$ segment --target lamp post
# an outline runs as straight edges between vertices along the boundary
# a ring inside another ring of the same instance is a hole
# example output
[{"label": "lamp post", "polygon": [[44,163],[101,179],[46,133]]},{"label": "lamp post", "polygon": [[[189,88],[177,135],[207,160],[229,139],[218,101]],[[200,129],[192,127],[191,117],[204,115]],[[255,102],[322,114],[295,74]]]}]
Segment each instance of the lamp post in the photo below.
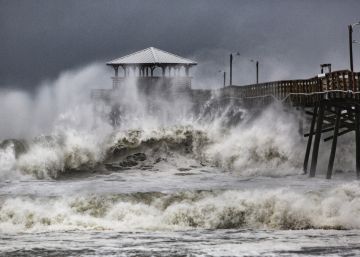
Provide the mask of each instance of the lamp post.
[{"label": "lamp post", "polygon": [[223,88],[225,88],[226,84],[226,71],[219,70],[218,72],[221,73],[223,73]]},{"label": "lamp post", "polygon": [[250,60],[251,62],[255,62],[256,64],[256,84],[260,83],[259,82],[259,63],[256,59],[256,61],[254,60]]},{"label": "lamp post", "polygon": [[[229,84],[231,87],[232,83],[232,69],[233,57],[233,53],[230,53],[230,82]],[[238,52],[235,54],[238,56],[240,56],[240,53]]]},{"label": "lamp post", "polygon": [[358,25],[360,25],[360,22],[355,23],[350,25],[348,25],[349,37],[349,46],[350,62],[350,67],[352,73],[353,71],[353,53],[352,44],[354,43],[352,39],[353,28]]}]

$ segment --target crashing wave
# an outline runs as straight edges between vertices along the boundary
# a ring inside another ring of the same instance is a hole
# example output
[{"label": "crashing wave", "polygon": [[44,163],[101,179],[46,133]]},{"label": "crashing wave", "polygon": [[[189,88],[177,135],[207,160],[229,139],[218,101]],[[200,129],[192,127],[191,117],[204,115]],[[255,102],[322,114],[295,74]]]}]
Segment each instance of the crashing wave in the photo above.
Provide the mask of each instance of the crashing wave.
[{"label": "crashing wave", "polygon": [[47,136],[39,137],[29,144],[29,150],[18,158],[15,165],[16,169],[20,170],[27,174],[33,175],[38,178],[55,178],[64,172],[78,169],[93,168],[103,158],[104,154],[101,148],[101,144],[95,136],[90,134],[73,130],[68,130],[66,134],[60,134],[52,136]]},{"label": "crashing wave", "polygon": [[245,118],[237,125],[226,126],[229,122],[227,114],[222,117],[218,117],[218,112],[214,121],[200,120],[189,125],[177,125],[145,127],[140,127],[136,129],[119,129],[102,133],[101,129],[95,130],[79,130],[68,128],[63,128],[58,130],[50,136],[42,136],[35,139],[24,148],[19,155],[15,155],[14,169],[41,179],[46,178],[57,178],[72,172],[111,172],[125,168],[139,167],[141,163],[145,166],[158,160],[164,160],[173,153],[195,159],[200,163],[236,172],[243,175],[255,175],[278,176],[300,173],[303,150],[305,146],[304,142],[298,134],[296,118],[291,114],[282,112],[282,107],[274,106],[265,110],[252,119]]},{"label": "crashing wave", "polygon": [[176,230],[199,229],[228,229],[251,228],[278,229],[360,229],[360,222],[357,218],[360,214],[360,186],[358,182],[353,182],[325,191],[296,192],[289,189],[277,189],[242,191],[192,191],[167,194],[157,192],[114,195],[94,195],[66,197],[38,197],[34,198],[26,197],[6,198],[0,205],[0,232],[65,230],[76,229],[129,231],[140,230]]},{"label": "crashing wave", "polygon": [[[207,142],[207,137],[203,131],[194,129],[188,126],[174,126],[167,129],[163,128],[146,131],[144,130],[135,130],[121,131],[109,135],[100,140],[95,134],[72,130],[51,136],[42,136],[35,139],[23,149],[15,151],[11,150],[9,154],[13,157],[14,161],[8,169],[15,169],[34,176],[39,179],[48,178],[57,178],[65,173],[81,171],[97,170],[101,170],[102,166],[109,167],[113,166],[111,170],[118,164],[126,161],[130,164],[139,161],[144,161],[144,156],[148,156],[154,161],[175,152],[193,156],[200,156],[201,150]],[[3,142],[4,147],[19,148],[20,142]],[[132,167],[136,165],[127,165],[127,167]]]},{"label": "crashing wave", "polygon": [[21,155],[17,156],[14,168],[27,174],[31,174],[38,178],[56,178],[65,173],[77,171],[90,171],[95,172],[108,168],[113,171],[122,166],[133,167],[137,165],[139,156],[141,161],[145,157],[153,162],[165,158],[173,153],[179,154],[193,158],[202,163],[213,165],[247,175],[272,175],[276,169],[289,174],[294,174],[294,168],[300,167],[299,149],[303,147],[297,142],[287,140],[288,133],[292,132],[293,127],[289,125],[284,128],[265,131],[269,126],[262,128],[254,125],[247,127],[237,127],[228,129],[214,130],[210,127],[175,126],[144,130],[139,129],[135,130],[117,131],[100,139],[93,133],[87,133],[82,131],[68,130],[56,135],[38,138],[29,144],[26,150]]},{"label": "crashing wave", "polygon": [[303,151],[305,146],[301,136],[299,136],[295,118],[293,115],[282,113],[282,107],[274,106],[273,108],[267,109],[254,119],[240,124],[224,133],[213,136],[213,143],[208,146],[205,150],[205,154],[211,162],[228,170],[234,170],[244,175],[265,175],[269,176],[286,175],[299,173],[301,166]]}]

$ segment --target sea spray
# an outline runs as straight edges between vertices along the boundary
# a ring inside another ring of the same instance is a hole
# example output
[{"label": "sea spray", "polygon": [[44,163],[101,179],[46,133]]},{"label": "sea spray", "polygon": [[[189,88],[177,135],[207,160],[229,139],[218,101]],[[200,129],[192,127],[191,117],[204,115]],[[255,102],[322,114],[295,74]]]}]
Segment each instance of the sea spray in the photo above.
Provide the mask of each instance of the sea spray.
[{"label": "sea spray", "polygon": [[284,113],[279,105],[272,105],[253,120],[241,123],[220,135],[213,138],[214,143],[210,145],[206,150],[206,155],[216,164],[229,170],[234,170],[245,175],[284,175],[297,173],[296,169],[300,170],[302,159],[300,157],[305,146],[304,142],[298,132],[296,125],[295,115]]},{"label": "sea spray", "polygon": [[[29,150],[16,160],[16,168],[28,174],[32,174],[39,178],[55,178],[65,172],[74,172],[74,170],[91,169],[96,172],[96,166],[110,162],[119,161],[134,153],[145,153],[152,160],[163,159],[171,153],[175,153],[194,158],[203,164],[214,165],[245,175],[276,175],[273,170],[282,170],[278,175],[299,173],[295,170],[300,167],[299,154],[300,145],[293,144],[294,141],[285,141],[286,134],[293,127],[286,125],[282,129],[267,131],[261,131],[254,125],[233,128],[226,130],[208,132],[209,128],[186,126],[173,126],[142,130],[116,130],[107,135],[99,137],[97,133],[67,129],[62,130],[61,133],[46,137],[38,137],[29,146]],[[275,137],[278,132],[281,136]]]},{"label": "sea spray", "polygon": [[[55,178],[62,173],[82,169],[91,169],[96,173],[96,165],[123,158],[137,152],[145,152],[153,160],[159,158],[166,152],[179,153],[195,159],[202,163],[213,165],[245,175],[276,175],[273,170],[278,170],[282,174],[296,174],[302,160],[298,158],[303,145],[299,140],[288,140],[289,136],[300,138],[296,133],[296,129],[291,121],[291,116],[283,118],[276,113],[277,107],[272,107],[276,110],[270,109],[251,122],[245,122],[229,128],[217,125],[218,119],[213,123],[204,124],[165,126],[123,130],[119,128],[114,130],[104,127],[91,130],[83,129],[72,129],[76,124],[69,126],[70,121],[66,121],[64,125],[58,125],[53,135],[39,137],[33,140],[29,147],[28,151],[16,160],[16,168],[28,174],[32,174],[39,178]],[[265,128],[259,125],[268,124]]]},{"label": "sea spray", "polygon": [[94,168],[98,162],[104,159],[105,153],[102,146],[103,142],[98,140],[101,139],[93,134],[82,131],[70,130],[66,130],[59,134],[55,134],[51,136],[45,136],[36,138],[29,146],[29,149],[26,153],[19,157],[16,163],[16,168],[28,174],[31,174],[38,178],[57,178],[61,173],[82,168]]},{"label": "sea spray", "polygon": [[14,176],[15,171],[13,169],[16,162],[16,160],[15,147],[13,143],[6,143],[8,144],[3,144],[0,148],[0,178],[1,180],[5,180]]},{"label": "sea spray", "polygon": [[14,167],[26,174],[30,174],[40,179],[45,178],[56,178],[63,173],[81,171],[90,169],[94,170],[99,165],[110,162],[118,161],[134,153],[139,153],[146,152],[153,161],[168,155],[173,152],[200,158],[202,151],[208,140],[204,132],[188,126],[174,126],[176,127],[162,128],[154,130],[133,130],[112,132],[108,135],[100,137],[96,132],[92,133],[70,129],[63,129],[61,133],[50,136],[41,136],[34,139],[29,145],[29,149],[17,159],[13,158],[15,162]]},{"label": "sea spray", "polygon": [[[57,122],[62,115],[73,112],[77,110],[82,111],[81,116],[77,116],[78,121],[84,121],[85,116],[87,120],[86,123],[93,122],[92,113],[92,108],[90,94],[91,88],[106,88],[109,83],[109,75],[106,68],[103,64],[93,63],[84,67],[66,71],[60,73],[57,79],[50,81],[44,81],[39,85],[37,90],[31,94],[27,92],[18,90],[0,90],[0,100],[1,104],[0,113],[1,122],[0,129],[0,140],[4,140],[10,138],[21,138],[29,140],[35,137],[43,134],[48,135],[52,133]],[[85,105],[90,108],[84,108]]]}]

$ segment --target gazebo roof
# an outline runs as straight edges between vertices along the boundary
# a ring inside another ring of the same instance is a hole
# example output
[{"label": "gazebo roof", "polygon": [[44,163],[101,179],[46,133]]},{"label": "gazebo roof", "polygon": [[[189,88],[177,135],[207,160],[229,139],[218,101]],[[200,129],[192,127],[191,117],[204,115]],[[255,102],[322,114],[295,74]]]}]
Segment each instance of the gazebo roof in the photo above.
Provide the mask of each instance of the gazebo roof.
[{"label": "gazebo roof", "polygon": [[156,64],[179,65],[196,65],[197,63],[193,61],[176,55],[159,49],[152,47],[144,49],[106,63],[108,65],[141,65],[141,64],[145,65]]}]

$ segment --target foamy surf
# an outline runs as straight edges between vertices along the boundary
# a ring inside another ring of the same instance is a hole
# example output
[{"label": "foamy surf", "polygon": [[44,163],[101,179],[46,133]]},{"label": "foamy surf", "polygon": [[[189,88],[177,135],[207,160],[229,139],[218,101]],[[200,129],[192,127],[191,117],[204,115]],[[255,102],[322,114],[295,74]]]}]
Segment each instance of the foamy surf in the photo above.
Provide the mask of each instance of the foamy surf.
[{"label": "foamy surf", "polygon": [[242,190],[188,191],[171,193],[149,192],[124,194],[86,195],[55,197],[14,197],[2,199],[0,207],[0,230],[4,233],[78,230],[150,231],[164,231],[206,229],[278,229],[282,230],[325,229],[360,229],[360,220],[352,218],[360,215],[360,186],[358,181],[337,186],[331,189],[322,191],[314,190],[299,192],[294,191],[289,188]]}]

